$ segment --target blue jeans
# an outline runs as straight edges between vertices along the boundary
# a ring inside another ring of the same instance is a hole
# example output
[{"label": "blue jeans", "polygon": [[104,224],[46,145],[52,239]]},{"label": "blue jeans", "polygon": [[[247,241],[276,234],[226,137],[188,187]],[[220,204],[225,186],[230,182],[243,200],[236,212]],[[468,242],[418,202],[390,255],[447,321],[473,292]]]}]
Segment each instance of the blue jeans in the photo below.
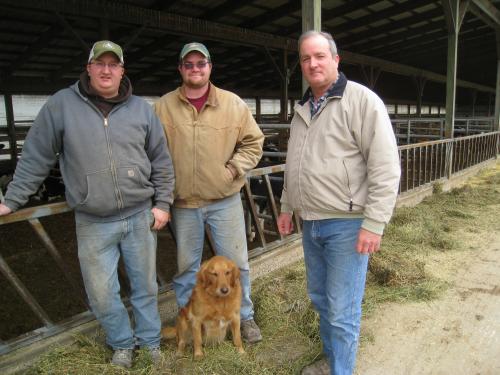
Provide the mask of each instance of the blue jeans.
[{"label": "blue jeans", "polygon": [[303,221],[303,244],[307,278],[307,286],[308,294],[320,318],[320,334],[323,345],[323,350],[329,361],[332,375],[351,375],[354,368],[359,337],[361,314],[361,305],[364,292],[368,260],[368,256],[357,253],[355,247],[362,219],[327,219],[329,220]]},{"label": "blue jeans", "polygon": [[[84,283],[88,298],[93,312],[105,331],[107,344],[114,349],[133,349],[136,344],[142,347],[158,347],[160,343],[160,335],[161,323],[157,304],[158,286],[156,279],[156,252],[157,246],[156,233],[150,229],[153,222],[153,216],[149,208],[122,220],[101,223],[76,220],[76,228],[78,244],[78,254]],[[131,288],[130,301],[132,306],[135,325],[135,330],[132,329],[128,313],[120,297],[120,287],[117,270],[120,255],[122,257]]]},{"label": "blue jeans", "polygon": [[205,234],[205,223],[209,226],[214,243],[216,254],[226,256],[237,264],[241,272],[242,302],[240,314],[242,321],[253,319],[253,305],[250,297],[251,289],[244,217],[242,203],[239,193],[200,208],[172,208],[172,222],[177,243],[177,250],[178,272],[172,280],[178,306],[183,307],[188,303],[194,286],[196,282],[196,274],[199,270],[202,257]]}]

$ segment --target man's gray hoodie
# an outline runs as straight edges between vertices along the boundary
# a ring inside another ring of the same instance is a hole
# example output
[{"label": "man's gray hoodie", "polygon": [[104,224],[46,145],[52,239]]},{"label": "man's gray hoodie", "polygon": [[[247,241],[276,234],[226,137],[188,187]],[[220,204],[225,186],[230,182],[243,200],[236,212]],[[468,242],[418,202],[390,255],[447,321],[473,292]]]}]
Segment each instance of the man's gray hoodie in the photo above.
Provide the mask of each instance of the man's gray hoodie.
[{"label": "man's gray hoodie", "polygon": [[[141,98],[131,95],[131,89],[127,89],[127,97],[119,103],[115,104],[105,117],[99,109],[77,83],[69,88],[61,90],[52,96],[40,111],[33,124],[24,143],[22,155],[5,197],[5,204],[14,211],[22,207],[39,187],[58,159],[65,186],[68,205],[81,217],[90,221],[104,222],[122,219],[152,206],[168,211],[173,200],[174,172],[162,125],[149,104]],[[130,86],[128,78],[124,77],[124,83]]]}]

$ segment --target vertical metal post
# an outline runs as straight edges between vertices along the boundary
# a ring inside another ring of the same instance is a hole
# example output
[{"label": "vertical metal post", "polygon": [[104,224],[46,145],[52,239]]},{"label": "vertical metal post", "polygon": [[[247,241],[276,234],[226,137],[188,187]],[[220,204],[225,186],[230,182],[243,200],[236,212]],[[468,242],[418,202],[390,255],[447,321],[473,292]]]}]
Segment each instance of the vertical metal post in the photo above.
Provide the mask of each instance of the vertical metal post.
[{"label": "vertical metal post", "polygon": [[255,97],[256,109],[256,122],[260,124],[261,122],[262,124],[261,113],[261,101],[260,97]]},{"label": "vertical metal post", "polygon": [[477,90],[473,89],[471,94],[472,96],[472,109],[471,114],[472,112],[472,118],[476,117],[475,116],[475,113],[477,98],[478,93]]},{"label": "vertical metal post", "polygon": [[453,133],[455,114],[456,82],[457,59],[458,39],[458,32],[456,23],[458,19],[458,0],[449,1],[451,8],[451,18],[448,31],[448,46],[447,69],[446,98],[446,119],[445,138],[453,138]]},{"label": "vertical metal post", "polygon": [[10,94],[4,94],[4,100],[6,113],[7,123],[7,127],[9,139],[10,154],[11,162],[11,168],[14,169],[16,168],[18,155],[17,150],[17,143],[15,127],[15,121],[13,108],[12,95]]},{"label": "vertical metal post", "polygon": [[415,84],[417,92],[417,114],[416,112],[417,117],[421,117],[421,109],[422,105],[423,93],[427,79],[423,77],[419,76],[413,76],[413,80]]},{"label": "vertical metal post", "polygon": [[281,108],[280,114],[282,123],[288,123],[288,91],[289,79],[290,71],[288,65],[288,53],[285,48],[283,51],[283,77],[281,85],[282,85],[281,96],[280,104]]},{"label": "vertical metal post", "polygon": [[[459,0],[443,0],[443,8],[448,28],[448,45],[447,68],[446,97],[446,117],[445,138],[453,138],[454,134],[455,109],[456,89],[457,58],[458,40],[459,30],[461,21],[459,11],[460,9],[459,4],[460,4]],[[452,161],[453,155],[452,148],[450,148],[449,159],[449,167],[447,177],[451,179],[452,169]]]},{"label": "vertical metal post", "polygon": [[[500,118],[499,120],[500,114],[500,30],[496,30],[496,37],[497,59],[497,65],[496,88],[495,99],[494,118],[494,129],[500,132]],[[500,137],[497,135],[496,150],[496,154],[495,158],[497,158],[500,151]]]},{"label": "vertical metal post", "polygon": [[406,144],[410,144],[411,142],[411,122],[408,118],[407,123],[407,137]]},{"label": "vertical metal post", "polygon": [[250,187],[248,179],[245,182],[244,188],[243,190],[246,201],[248,205],[248,209],[250,210],[254,225],[262,246],[265,250],[266,246],[266,240],[264,236],[264,232],[262,227],[260,225],[259,219]]},{"label": "vertical metal post", "polygon": [[[302,0],[302,32],[305,32],[311,30],[321,31],[321,0]],[[308,85],[304,78],[302,78],[302,94],[308,89]]]}]

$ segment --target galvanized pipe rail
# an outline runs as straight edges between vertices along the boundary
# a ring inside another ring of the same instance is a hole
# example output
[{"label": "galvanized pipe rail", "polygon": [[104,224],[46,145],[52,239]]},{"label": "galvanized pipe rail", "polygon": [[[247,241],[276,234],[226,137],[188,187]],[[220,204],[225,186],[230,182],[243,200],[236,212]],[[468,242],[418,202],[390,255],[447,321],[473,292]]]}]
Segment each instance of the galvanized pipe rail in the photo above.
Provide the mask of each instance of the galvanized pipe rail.
[{"label": "galvanized pipe rail", "polygon": [[[500,133],[499,131],[457,138],[400,146],[399,151],[402,173],[400,185],[400,193],[405,193],[430,183],[437,182],[451,177],[447,172],[458,173],[482,162],[498,157]],[[249,257],[253,258],[261,254],[272,250],[301,237],[300,221],[295,216],[296,231],[292,236],[284,237],[280,235],[277,226],[277,220],[279,212],[276,200],[277,192],[273,192],[271,181],[282,177],[273,175],[283,173],[285,165],[281,164],[252,170],[247,175],[247,180],[242,192],[245,205],[250,212],[251,219],[261,246],[249,250]],[[29,291],[29,287],[22,283],[0,254],[0,271],[5,279],[11,284],[18,294],[43,324],[41,329],[24,333],[15,339],[7,339],[0,337],[0,354],[4,354],[40,339],[63,331],[68,328],[92,319],[92,314],[88,311],[76,315],[62,322],[54,322]],[[9,215],[0,217],[0,225],[24,221],[28,221],[60,268],[66,278],[87,307],[83,291],[68,270],[62,257],[40,222],[39,218],[71,211],[65,202],[61,202],[23,209]],[[250,179],[262,179],[266,188],[266,198],[270,212],[264,215],[258,212],[250,186]],[[170,282],[158,272],[159,277],[160,290],[164,291],[170,288]],[[258,219],[272,217],[271,222],[263,223]],[[266,234],[274,234],[270,241],[266,238]]]}]

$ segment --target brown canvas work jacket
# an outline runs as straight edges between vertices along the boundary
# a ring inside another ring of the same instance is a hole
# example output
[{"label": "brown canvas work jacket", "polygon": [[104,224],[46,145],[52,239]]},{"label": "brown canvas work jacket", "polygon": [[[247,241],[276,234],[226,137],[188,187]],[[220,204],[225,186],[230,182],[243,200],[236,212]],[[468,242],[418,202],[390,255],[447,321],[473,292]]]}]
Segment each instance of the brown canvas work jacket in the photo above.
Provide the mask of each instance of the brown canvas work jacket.
[{"label": "brown canvas work jacket", "polygon": [[[264,136],[254,119],[246,103],[235,94],[210,84],[210,92],[206,103],[198,113],[195,107],[188,101],[181,87],[166,94],[154,104],[154,108],[164,127],[173,162],[176,179],[174,197],[174,205],[178,207],[192,208],[201,207],[239,192],[244,183],[246,173],[256,166],[262,155]],[[235,179],[227,166],[229,163],[237,172]]]}]

